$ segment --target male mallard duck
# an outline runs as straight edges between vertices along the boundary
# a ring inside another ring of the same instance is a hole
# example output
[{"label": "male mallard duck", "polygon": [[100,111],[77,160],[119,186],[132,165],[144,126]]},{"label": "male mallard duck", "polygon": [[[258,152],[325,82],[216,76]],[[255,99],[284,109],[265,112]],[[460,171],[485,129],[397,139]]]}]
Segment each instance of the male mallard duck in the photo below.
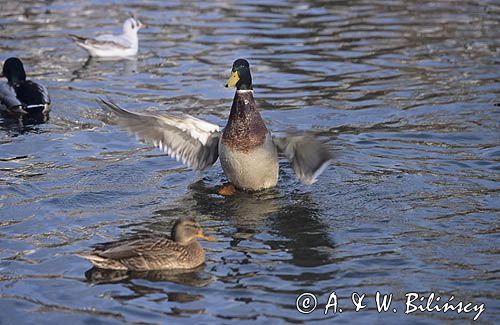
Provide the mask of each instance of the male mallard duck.
[{"label": "male mallard duck", "polygon": [[144,25],[138,20],[131,17],[126,20],[123,25],[123,34],[119,35],[113,35],[107,34],[98,36],[94,38],[88,38],[70,34],[70,36],[76,44],[88,51],[91,56],[98,57],[121,57],[134,56],[137,54],[139,45],[138,32]]},{"label": "male mallard duck", "polygon": [[[197,170],[202,170],[215,163],[219,156],[223,170],[231,183],[237,188],[250,191],[260,190],[276,186],[278,178],[278,151],[290,161],[297,176],[303,183],[310,184],[314,183],[321,172],[326,168],[332,157],[328,147],[311,136],[297,135],[284,138],[273,138],[256,108],[253,92],[249,63],[243,59],[238,59],[233,64],[231,76],[225,87],[237,87],[227,124],[222,133],[217,125],[209,123],[188,115],[177,115],[134,113],[123,109],[112,102],[101,99],[101,107],[116,114],[118,118],[118,123],[124,126],[141,140],[159,147],[170,155]],[[224,190],[220,194],[231,194],[234,189]]]},{"label": "male mallard duck", "polygon": [[5,113],[10,116],[16,118],[31,117],[36,119],[45,121],[50,110],[50,98],[46,87],[40,84],[30,80],[26,80],[26,75],[23,64],[19,58],[11,57],[4,62],[2,76],[6,77],[8,81],[0,83],[0,101],[6,108]]},{"label": "male mallard duck", "polygon": [[89,260],[97,267],[105,269],[139,271],[174,269],[192,269],[204,263],[205,259],[205,253],[197,238],[213,241],[215,238],[209,236],[205,236],[202,229],[199,224],[194,218],[180,218],[175,223],[172,229],[170,238],[164,237],[150,237],[136,238],[97,245],[94,251],[77,255]]}]

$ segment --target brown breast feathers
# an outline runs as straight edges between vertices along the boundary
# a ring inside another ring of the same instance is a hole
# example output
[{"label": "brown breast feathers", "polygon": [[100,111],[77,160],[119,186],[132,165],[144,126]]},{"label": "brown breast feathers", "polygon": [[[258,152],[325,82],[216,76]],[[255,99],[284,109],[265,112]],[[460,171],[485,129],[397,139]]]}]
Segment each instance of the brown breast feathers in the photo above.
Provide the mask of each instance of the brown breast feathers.
[{"label": "brown breast feathers", "polygon": [[232,106],[228,122],[223,132],[222,141],[228,146],[239,151],[247,151],[258,146],[263,144],[267,133],[267,129],[259,113],[256,108],[255,102],[252,91],[237,91],[234,97]]}]

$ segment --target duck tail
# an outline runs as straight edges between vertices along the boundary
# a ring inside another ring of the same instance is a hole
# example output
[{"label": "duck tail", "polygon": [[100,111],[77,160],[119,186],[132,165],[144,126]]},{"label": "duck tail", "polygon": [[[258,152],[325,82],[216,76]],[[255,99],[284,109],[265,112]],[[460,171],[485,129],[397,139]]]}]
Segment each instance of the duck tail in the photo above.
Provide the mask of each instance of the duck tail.
[{"label": "duck tail", "polygon": [[94,265],[99,268],[107,269],[120,270],[125,270],[127,269],[123,264],[118,261],[113,260],[111,259],[105,258],[93,253],[77,253],[75,255],[88,260]]}]

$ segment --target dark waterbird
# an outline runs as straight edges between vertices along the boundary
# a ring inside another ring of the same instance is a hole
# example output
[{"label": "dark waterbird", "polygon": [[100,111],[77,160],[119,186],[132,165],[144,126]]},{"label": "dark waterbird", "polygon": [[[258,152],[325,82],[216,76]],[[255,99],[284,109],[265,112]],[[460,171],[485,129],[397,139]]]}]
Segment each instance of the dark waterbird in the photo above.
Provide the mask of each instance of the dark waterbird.
[{"label": "dark waterbird", "polygon": [[11,57],[4,62],[2,72],[2,76],[7,77],[7,82],[0,83],[0,101],[5,108],[2,113],[7,116],[12,118],[26,120],[33,120],[36,122],[43,122],[47,120],[51,102],[47,88],[41,84],[27,79],[23,64],[19,58]]}]

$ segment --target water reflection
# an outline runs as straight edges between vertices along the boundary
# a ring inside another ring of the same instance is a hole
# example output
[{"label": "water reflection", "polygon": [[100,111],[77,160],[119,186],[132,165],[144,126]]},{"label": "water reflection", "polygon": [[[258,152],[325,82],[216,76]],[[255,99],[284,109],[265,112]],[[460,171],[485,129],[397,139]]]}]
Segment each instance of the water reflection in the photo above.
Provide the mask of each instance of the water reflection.
[{"label": "water reflection", "polygon": [[[132,271],[106,270],[93,267],[85,272],[85,276],[88,282],[94,285],[111,284],[115,284],[119,283],[129,290],[127,294],[119,293],[112,293],[110,296],[118,301],[131,301],[138,298],[154,295],[156,304],[163,301],[169,302],[188,303],[198,301],[206,298],[202,295],[189,293],[185,290],[179,291],[180,290],[169,289],[168,283],[174,283],[179,285],[199,288],[207,286],[215,280],[204,272],[204,265],[203,265],[190,271],[182,270],[177,271],[170,270],[140,271],[142,272]],[[166,285],[159,286],[154,283],[166,282]],[[137,281],[139,280],[148,280],[146,281]]]},{"label": "water reflection", "polygon": [[18,119],[11,118],[10,116],[3,116],[4,118],[0,120],[0,131],[5,132],[8,136],[8,138],[15,137],[23,134],[30,133],[38,133],[45,132],[39,125],[43,124],[49,120],[49,116],[48,114],[44,116],[40,116],[40,119],[38,120],[31,117]]},{"label": "water reflection", "polygon": [[215,187],[212,183],[206,182],[202,179],[190,185],[187,193],[181,200],[180,204],[190,210],[197,214],[206,215],[210,215],[221,220],[231,220],[234,226],[250,231],[262,225],[271,213],[276,212],[279,208],[279,200],[280,192],[276,189],[270,189],[256,193],[248,193],[241,191],[237,191],[235,195],[226,197],[216,194]]},{"label": "water reflection", "polygon": [[321,217],[321,213],[317,204],[309,194],[299,193],[291,193],[289,200],[289,204],[283,206],[271,218],[270,223],[276,232],[282,239],[270,241],[266,241],[272,249],[285,247],[292,253],[292,258],[289,262],[295,265],[300,266],[310,267],[328,264],[332,257],[335,245],[333,238],[332,230]]},{"label": "water reflection", "polygon": [[32,129],[35,125],[46,123],[50,118],[49,113],[44,113],[40,110],[41,111],[30,112],[29,114],[23,115],[19,117],[15,117],[11,115],[5,111],[0,106],[0,115],[3,119],[0,119],[0,128],[11,129],[17,129],[21,132],[28,131]]},{"label": "water reflection", "polygon": [[110,270],[93,267],[85,272],[85,276],[88,281],[93,284],[98,284],[115,283],[119,282],[128,283],[133,279],[143,279],[154,282],[169,282],[196,287],[203,287],[213,282],[213,278],[204,273],[205,265],[202,265],[194,269],[188,270],[159,270],[139,271],[117,270]]},{"label": "water reflection", "polygon": [[269,250],[285,250],[293,256],[289,263],[299,266],[317,266],[329,263],[335,245],[328,225],[322,220],[320,210],[310,193],[292,189],[285,189],[280,187],[257,193],[237,192],[235,196],[225,197],[214,194],[214,187],[209,183],[201,180],[192,184],[186,194],[180,201],[179,206],[187,213],[191,215],[210,215],[212,219],[228,222],[235,228],[230,245],[232,249],[237,249],[241,241],[251,240],[256,235],[263,232],[270,234],[272,239],[262,240],[262,243],[269,246]]},{"label": "water reflection", "polygon": [[97,58],[89,56],[82,65],[72,71],[72,76],[69,81],[84,80],[90,77],[92,78],[113,72],[121,76],[130,76],[138,72],[138,61],[136,57]]}]

